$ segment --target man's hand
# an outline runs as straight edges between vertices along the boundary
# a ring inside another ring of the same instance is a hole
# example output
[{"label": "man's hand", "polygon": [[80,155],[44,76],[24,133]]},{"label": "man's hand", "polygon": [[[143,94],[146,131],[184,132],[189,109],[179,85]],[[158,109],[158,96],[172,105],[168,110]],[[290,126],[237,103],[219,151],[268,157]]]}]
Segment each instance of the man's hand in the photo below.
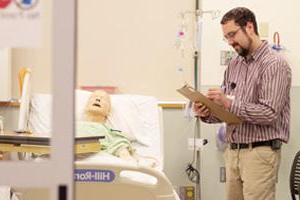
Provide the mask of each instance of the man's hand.
[{"label": "man's hand", "polygon": [[193,105],[193,111],[195,112],[196,116],[203,117],[208,117],[210,115],[210,111],[209,110],[206,106],[199,102],[195,102]]},{"label": "man's hand", "polygon": [[232,100],[226,97],[226,96],[221,89],[217,88],[212,88],[208,90],[207,97],[214,102],[224,107],[225,109],[229,109],[231,105],[232,101]]}]

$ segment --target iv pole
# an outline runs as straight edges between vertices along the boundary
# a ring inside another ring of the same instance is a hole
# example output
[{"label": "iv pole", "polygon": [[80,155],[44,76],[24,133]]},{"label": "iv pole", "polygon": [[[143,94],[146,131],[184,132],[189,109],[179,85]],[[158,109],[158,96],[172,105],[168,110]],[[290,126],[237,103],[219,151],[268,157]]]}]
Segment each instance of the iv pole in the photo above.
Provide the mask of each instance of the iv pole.
[{"label": "iv pole", "polygon": [[[197,91],[198,90],[200,86],[200,73],[199,75],[200,70],[198,64],[200,63],[201,65],[201,51],[199,54],[200,48],[199,43],[201,39],[201,28],[199,20],[201,20],[202,16],[202,12],[198,9],[201,7],[202,9],[201,0],[195,0],[196,2],[195,8],[196,26],[196,39],[195,43],[194,60],[194,87]],[[201,174],[200,157],[201,159],[200,149],[197,149],[196,156],[196,169],[199,173],[199,179],[197,183],[196,181],[196,188],[195,199],[197,200],[201,200]],[[196,121],[196,138],[201,138],[200,124],[200,120],[197,116]]]},{"label": "iv pole", "polygon": [[[196,30],[194,58],[194,87],[196,90],[200,89],[200,82],[201,84],[200,78],[202,73],[201,72],[201,49],[202,29],[202,20],[203,14],[207,13],[211,15],[213,19],[217,18],[219,14],[220,10],[213,10],[203,11],[202,8],[202,0],[195,0],[195,10],[196,26]],[[201,168],[200,157],[201,159],[200,149],[197,149],[196,156],[196,169],[199,173],[199,180],[196,184],[196,188],[195,199],[197,200],[201,200]],[[200,139],[201,137],[200,124],[200,120],[197,116],[196,121],[196,139]]]},{"label": "iv pole", "polygon": [[[199,90],[200,84],[200,80],[201,70],[200,72],[201,64],[201,48],[202,26],[202,18],[203,14],[207,13],[211,15],[213,20],[215,18],[219,15],[219,10],[211,10],[205,11],[201,10],[202,6],[202,0],[195,0],[195,10],[191,12],[189,11],[183,12],[181,16],[184,18],[185,13],[186,14],[195,14],[195,39],[193,47],[194,47],[194,52],[193,57],[194,63],[194,89]],[[194,147],[195,151],[196,151],[193,157],[193,161],[192,164],[196,159],[196,166],[195,168],[198,172],[196,184],[195,195],[195,199],[197,200],[201,200],[201,183],[200,172],[199,174],[201,168],[200,164],[200,157],[201,157],[199,148]],[[200,119],[196,118],[194,134],[194,141],[196,144],[196,141],[201,140],[200,125]],[[185,35],[184,31],[185,27],[183,26],[181,31],[178,33],[178,37],[181,38]],[[179,43],[179,48],[181,48],[181,46]]]}]

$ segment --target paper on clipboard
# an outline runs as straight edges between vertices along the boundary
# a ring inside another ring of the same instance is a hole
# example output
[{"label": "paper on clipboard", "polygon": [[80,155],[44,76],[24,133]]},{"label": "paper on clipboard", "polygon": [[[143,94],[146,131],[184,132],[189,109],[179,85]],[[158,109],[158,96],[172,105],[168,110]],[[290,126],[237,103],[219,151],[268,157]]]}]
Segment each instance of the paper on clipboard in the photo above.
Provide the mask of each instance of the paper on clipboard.
[{"label": "paper on clipboard", "polygon": [[178,92],[193,102],[195,102],[197,101],[203,104],[208,107],[210,111],[214,116],[223,121],[229,124],[237,124],[241,123],[241,121],[237,116],[230,112],[226,110],[219,105],[210,100],[204,95],[190,86],[189,85],[185,85],[181,88],[176,90],[178,91]]}]

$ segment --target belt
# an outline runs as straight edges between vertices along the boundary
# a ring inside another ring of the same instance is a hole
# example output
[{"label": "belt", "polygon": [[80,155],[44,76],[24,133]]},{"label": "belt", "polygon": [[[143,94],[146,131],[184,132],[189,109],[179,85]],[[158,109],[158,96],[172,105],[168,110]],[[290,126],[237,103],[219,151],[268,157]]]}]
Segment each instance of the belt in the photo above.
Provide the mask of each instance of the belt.
[{"label": "belt", "polygon": [[258,142],[248,143],[250,144],[246,143],[230,143],[230,149],[243,149],[251,147],[253,148],[261,146],[269,146],[271,147],[274,141],[277,141],[275,140],[270,140],[268,141],[264,141]]}]

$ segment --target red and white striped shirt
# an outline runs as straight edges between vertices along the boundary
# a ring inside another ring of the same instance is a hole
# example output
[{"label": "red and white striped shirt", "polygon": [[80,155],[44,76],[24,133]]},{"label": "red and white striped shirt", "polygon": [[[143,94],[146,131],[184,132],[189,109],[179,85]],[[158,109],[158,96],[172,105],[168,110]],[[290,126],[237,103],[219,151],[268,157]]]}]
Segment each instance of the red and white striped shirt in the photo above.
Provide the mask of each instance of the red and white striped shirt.
[{"label": "red and white striped shirt", "polygon": [[[249,143],[261,141],[265,141],[275,139],[280,139],[285,142],[288,142],[290,129],[290,99],[291,77],[291,70],[289,65],[283,57],[271,49],[265,40],[262,44],[247,60],[239,55],[231,60],[228,67],[225,72],[223,86],[226,95],[234,96],[234,99],[229,110],[241,119],[242,123],[238,125],[228,125],[226,131],[226,138],[229,143]],[[203,121],[212,122],[218,122],[213,116]]]}]

